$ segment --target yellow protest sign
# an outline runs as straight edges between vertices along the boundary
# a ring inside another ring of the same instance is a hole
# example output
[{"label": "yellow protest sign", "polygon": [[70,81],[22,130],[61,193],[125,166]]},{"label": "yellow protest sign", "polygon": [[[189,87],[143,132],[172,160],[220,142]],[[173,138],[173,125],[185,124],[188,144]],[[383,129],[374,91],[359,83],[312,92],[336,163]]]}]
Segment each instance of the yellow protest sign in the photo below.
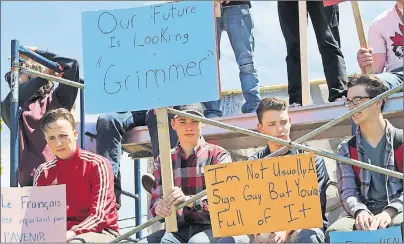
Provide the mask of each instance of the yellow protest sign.
[{"label": "yellow protest sign", "polygon": [[310,228],[319,228],[323,227],[320,199],[316,174],[316,167],[313,153],[308,154],[302,154],[250,161],[208,166],[204,168],[210,215],[214,236],[219,237],[246,234],[266,233],[275,231],[292,230]]}]

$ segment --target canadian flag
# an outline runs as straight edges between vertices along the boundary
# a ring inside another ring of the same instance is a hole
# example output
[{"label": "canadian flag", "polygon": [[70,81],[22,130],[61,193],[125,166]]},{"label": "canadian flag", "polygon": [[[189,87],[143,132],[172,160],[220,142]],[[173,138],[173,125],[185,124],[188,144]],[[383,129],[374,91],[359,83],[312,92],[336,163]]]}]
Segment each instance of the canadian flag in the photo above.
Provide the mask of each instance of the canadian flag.
[{"label": "canadian flag", "polygon": [[324,3],[324,7],[331,6],[339,3],[344,1],[346,0],[324,0],[323,3]]}]

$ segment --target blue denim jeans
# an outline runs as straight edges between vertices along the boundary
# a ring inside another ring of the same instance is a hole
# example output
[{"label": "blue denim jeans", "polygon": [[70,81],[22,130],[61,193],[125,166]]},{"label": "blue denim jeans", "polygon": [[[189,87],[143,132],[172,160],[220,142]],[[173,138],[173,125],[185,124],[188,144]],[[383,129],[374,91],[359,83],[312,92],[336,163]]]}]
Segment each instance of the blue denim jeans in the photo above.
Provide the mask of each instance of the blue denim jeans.
[{"label": "blue denim jeans", "polygon": [[117,176],[119,172],[121,156],[122,152],[122,141],[124,133],[132,129],[137,126],[142,126],[146,125],[145,123],[146,111],[139,111],[134,112],[125,112],[109,113],[100,115],[97,121],[96,128],[97,133],[96,142],[96,149],[97,153],[103,156],[109,160],[112,166],[115,176]]},{"label": "blue denim jeans", "polygon": [[[153,112],[153,109],[148,111],[141,111],[125,112],[109,113],[100,115],[97,121],[96,129],[97,133],[96,142],[96,150],[98,154],[106,158],[110,161],[115,176],[114,181],[115,193],[118,203],[120,203],[121,188],[120,171],[120,165],[122,150],[122,141],[124,133],[132,129],[137,126],[141,126],[148,125],[154,159],[159,155],[159,148],[157,130],[157,121],[156,116]],[[171,149],[176,145],[178,139],[175,131],[171,127],[170,118],[172,118],[172,114],[169,114],[169,126]]]},{"label": "blue denim jeans", "polygon": [[[222,7],[222,17],[216,18],[217,28],[217,34],[219,50],[219,58],[220,56],[220,44],[221,34],[224,29],[227,33],[239,67],[239,75],[243,94],[245,102],[241,109],[243,113],[250,113],[255,111],[261,99],[259,92],[259,83],[257,71],[254,62],[254,50],[255,46],[254,41],[253,30],[254,24],[249,9],[249,5],[235,5],[231,6]],[[204,113],[207,118],[218,117],[224,116],[220,108],[220,100],[202,103],[205,109]]]},{"label": "blue denim jeans", "polygon": [[403,83],[403,68],[397,68],[399,69],[395,69],[390,72],[385,72],[374,75],[377,77],[390,89],[391,89],[394,87]]}]

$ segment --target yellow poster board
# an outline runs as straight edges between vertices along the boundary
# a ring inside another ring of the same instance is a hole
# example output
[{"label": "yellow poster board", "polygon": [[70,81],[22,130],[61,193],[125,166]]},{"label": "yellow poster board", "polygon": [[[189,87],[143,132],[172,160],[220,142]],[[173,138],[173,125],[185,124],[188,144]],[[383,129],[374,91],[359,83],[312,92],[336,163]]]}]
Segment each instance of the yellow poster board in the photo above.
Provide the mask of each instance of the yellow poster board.
[{"label": "yellow poster board", "polygon": [[313,153],[308,154],[299,154],[259,160],[207,166],[204,170],[210,214],[214,237],[232,236],[236,235],[264,233],[279,231],[323,227],[321,207],[316,172],[316,166]]}]

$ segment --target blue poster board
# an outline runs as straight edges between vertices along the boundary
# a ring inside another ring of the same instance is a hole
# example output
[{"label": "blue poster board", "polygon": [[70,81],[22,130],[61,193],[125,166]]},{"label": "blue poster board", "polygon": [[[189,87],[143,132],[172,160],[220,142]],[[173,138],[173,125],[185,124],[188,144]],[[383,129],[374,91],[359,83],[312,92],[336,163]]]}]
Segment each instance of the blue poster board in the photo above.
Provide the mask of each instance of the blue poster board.
[{"label": "blue poster board", "polygon": [[85,79],[85,104],[86,114],[142,110],[214,100],[220,99],[219,74],[217,52],[214,7],[213,1],[182,1],[169,3],[146,6],[136,8],[86,12],[82,13],[83,48]]},{"label": "blue poster board", "polygon": [[370,231],[362,231],[340,232],[330,232],[330,242],[333,243],[391,243],[403,243],[402,240],[401,228],[399,225],[395,227],[391,227],[389,228]]}]

